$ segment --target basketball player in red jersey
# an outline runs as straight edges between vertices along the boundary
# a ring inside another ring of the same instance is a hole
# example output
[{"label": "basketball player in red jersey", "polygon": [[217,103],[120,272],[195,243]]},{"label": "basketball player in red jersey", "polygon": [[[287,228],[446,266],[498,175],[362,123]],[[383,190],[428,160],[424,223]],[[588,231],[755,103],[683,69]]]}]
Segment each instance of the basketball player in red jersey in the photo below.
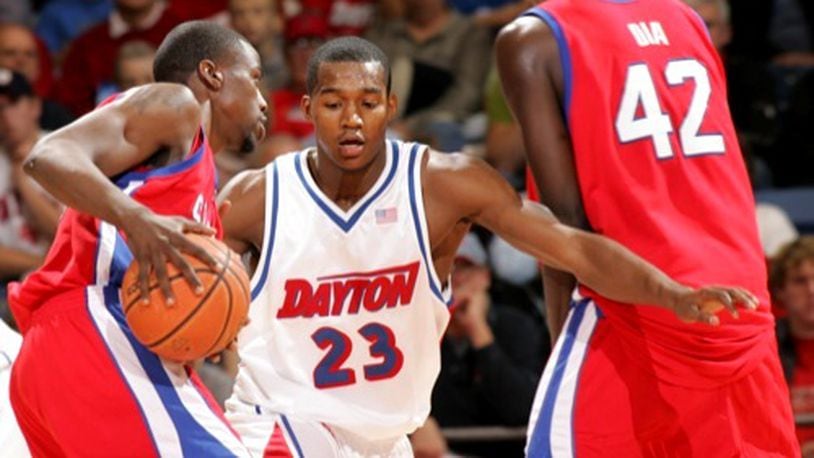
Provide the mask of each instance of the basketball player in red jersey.
[{"label": "basketball player in red jersey", "polygon": [[542,200],[565,222],[612,238],[685,284],[737,284],[745,287],[761,300],[759,310],[735,318],[722,314],[719,329],[683,323],[655,308],[620,303],[580,282],[566,318],[574,278],[547,267],[544,277],[550,325],[558,340],[542,378],[532,413],[527,450],[528,456],[798,456],[790,408],[775,345],[764,264],[755,222],[753,198],[727,105],[724,72],[700,17],[678,0],[550,0],[532,9],[503,29],[496,43],[498,64],[506,97],[521,126],[527,154]]},{"label": "basketball player in red jersey", "polygon": [[32,453],[36,456],[243,456],[249,455],[194,374],[183,367],[163,362],[134,339],[122,315],[119,292],[122,276],[132,260],[140,262],[143,294],[147,289],[147,274],[154,272],[169,303],[173,296],[167,280],[166,262],[173,262],[193,285],[201,285],[179,253],[188,252],[211,262],[211,258],[184,237],[184,231],[220,235],[220,222],[215,205],[216,180],[213,153],[222,150],[251,150],[264,133],[266,106],[258,86],[261,75],[259,58],[251,45],[233,31],[203,21],[180,24],[166,38],[157,53],[153,69],[157,83],[134,88],[111,99],[96,110],[40,141],[25,164],[25,170],[53,195],[70,207],[62,217],[57,235],[43,267],[9,290],[10,305],[25,337],[12,373],[11,402]]},{"label": "basketball player in red jersey", "polygon": [[239,337],[242,362],[233,397],[226,403],[229,416],[254,454],[287,448],[293,456],[412,456],[405,435],[423,423],[430,409],[430,395],[440,363],[439,340],[447,324],[450,293],[448,279],[457,248],[472,224],[481,224],[539,259],[575,273],[584,283],[619,301],[651,304],[671,318],[716,325],[718,318],[698,307],[711,300],[737,315],[736,303],[751,309],[753,299],[738,288],[686,288],[611,240],[560,224],[543,206],[520,199],[503,178],[483,162],[465,155],[438,153],[421,144],[385,140],[386,126],[396,112],[397,101],[390,91],[390,67],[382,51],[363,39],[348,37],[330,41],[319,48],[308,63],[307,92],[301,107],[315,126],[317,147],[279,157],[264,169],[244,172],[231,181],[218,198],[232,202],[224,218],[224,240],[239,252],[255,255],[259,265],[252,279],[251,321]]}]

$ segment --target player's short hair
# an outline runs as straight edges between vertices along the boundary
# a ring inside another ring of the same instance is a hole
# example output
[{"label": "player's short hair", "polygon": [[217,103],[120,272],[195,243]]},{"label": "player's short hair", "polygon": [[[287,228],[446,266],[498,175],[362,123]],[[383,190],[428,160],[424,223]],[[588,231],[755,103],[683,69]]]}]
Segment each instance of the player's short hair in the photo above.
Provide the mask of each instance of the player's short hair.
[{"label": "player's short hair", "polygon": [[189,21],[176,26],[165,38],[157,50],[153,67],[154,79],[159,82],[166,82],[185,83],[201,61],[205,59],[216,61],[220,60],[230,52],[238,48],[244,38],[234,31],[209,21]]},{"label": "player's short hair", "polygon": [[771,259],[769,275],[769,281],[770,289],[773,294],[784,288],[788,274],[793,269],[797,268],[805,261],[809,261],[814,262],[814,236],[801,236],[796,240],[786,245]]},{"label": "player's short hair", "polygon": [[378,62],[385,70],[386,90],[389,95],[391,87],[391,73],[389,60],[385,54],[379,47],[364,39],[356,37],[341,37],[327,42],[319,47],[309,60],[307,68],[306,83],[306,92],[310,95],[317,85],[317,78],[319,67],[323,62]]}]

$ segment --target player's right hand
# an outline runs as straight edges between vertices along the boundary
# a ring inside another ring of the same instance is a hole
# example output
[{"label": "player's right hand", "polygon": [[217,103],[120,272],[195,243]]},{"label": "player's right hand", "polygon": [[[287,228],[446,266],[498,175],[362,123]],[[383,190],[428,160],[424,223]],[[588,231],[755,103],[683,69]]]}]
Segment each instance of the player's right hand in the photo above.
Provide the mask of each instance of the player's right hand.
[{"label": "player's right hand", "polygon": [[175,299],[168,277],[167,262],[171,262],[184,276],[195,292],[201,294],[203,287],[194,270],[180,253],[191,254],[214,268],[218,267],[216,260],[205,250],[189,240],[184,234],[191,233],[206,235],[214,235],[215,231],[210,227],[183,217],[159,215],[146,208],[141,208],[124,218],[120,226],[126,237],[127,243],[139,268],[138,281],[142,302],[149,302],[149,287],[150,272],[154,273],[167,304],[173,304]]},{"label": "player's right hand", "polygon": [[708,286],[703,288],[689,289],[677,296],[673,309],[680,320],[690,323],[695,322],[715,326],[721,324],[717,313],[725,309],[735,318],[739,318],[738,307],[748,310],[754,310],[758,307],[759,301],[754,295],[742,288],[722,286]]}]

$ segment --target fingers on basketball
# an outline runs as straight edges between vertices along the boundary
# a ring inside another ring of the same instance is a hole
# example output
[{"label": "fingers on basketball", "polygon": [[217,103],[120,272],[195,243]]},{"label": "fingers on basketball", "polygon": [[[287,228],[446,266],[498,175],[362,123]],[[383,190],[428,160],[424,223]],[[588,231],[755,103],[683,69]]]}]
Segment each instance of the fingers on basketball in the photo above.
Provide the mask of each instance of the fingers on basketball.
[{"label": "fingers on basketball", "polygon": [[165,359],[184,362],[202,358],[220,352],[232,342],[247,318],[250,296],[248,275],[243,267],[238,255],[221,242],[211,237],[192,234],[186,234],[190,239],[208,253],[217,262],[214,268],[195,256],[183,254],[184,259],[197,276],[203,288],[202,293],[198,294],[182,272],[170,262],[166,264],[168,282],[175,298],[175,302],[170,308],[154,275],[150,276],[148,304],[141,303],[138,285],[138,266],[134,262],[126,272],[122,285],[122,304],[127,321],[135,337],[145,346]]}]

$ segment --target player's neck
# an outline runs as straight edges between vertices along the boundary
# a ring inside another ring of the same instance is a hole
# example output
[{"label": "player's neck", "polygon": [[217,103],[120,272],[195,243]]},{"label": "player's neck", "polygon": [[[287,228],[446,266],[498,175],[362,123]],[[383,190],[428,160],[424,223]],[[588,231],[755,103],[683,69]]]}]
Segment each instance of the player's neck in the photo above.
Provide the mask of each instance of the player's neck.
[{"label": "player's neck", "polygon": [[309,171],[315,182],[325,196],[330,199],[343,210],[348,210],[371,189],[383,171],[386,161],[386,149],[382,149],[370,163],[358,170],[345,170],[339,167],[324,154],[319,152],[315,149],[308,153],[308,165]]}]

